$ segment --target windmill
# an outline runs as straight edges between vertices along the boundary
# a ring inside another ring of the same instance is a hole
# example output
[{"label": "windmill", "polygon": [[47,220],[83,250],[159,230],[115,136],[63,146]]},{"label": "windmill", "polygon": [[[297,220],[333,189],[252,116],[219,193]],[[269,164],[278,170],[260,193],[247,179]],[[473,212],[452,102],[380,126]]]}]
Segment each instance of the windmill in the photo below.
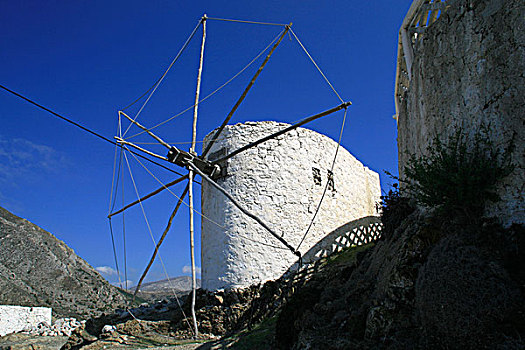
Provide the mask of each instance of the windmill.
[{"label": "windmill", "polygon": [[[111,229],[111,218],[136,205],[142,206],[143,202],[166,190],[171,192],[170,187],[180,183],[186,182],[186,186],[179,196],[175,195],[178,200],[169,218],[168,223],[156,245],[151,258],[136,287],[135,296],[139,290],[141,285],[156,257],[160,247],[171,227],[176,215],[187,195],[190,221],[189,230],[192,273],[192,313],[194,333],[198,335],[197,321],[195,315],[196,279],[194,241],[194,186],[196,175],[222,193],[242,213],[256,222],[300,260],[301,256],[300,252],[278,233],[266,222],[245,207],[215,181],[220,176],[222,171],[221,165],[227,160],[268,141],[276,138],[315,120],[341,110],[345,111],[351,103],[343,101],[298,38],[291,28],[292,24],[282,24],[245,21],[208,17],[204,14],[165,73],[143,97],[148,96],[145,102],[135,116],[130,116],[123,110],[118,112],[119,129],[115,140],[123,151],[129,152],[133,151],[132,156],[138,152],[148,157],[154,158],[166,167],[171,168],[176,167],[187,174],[176,172],[180,176],[170,182],[165,184],[160,181],[161,186],[146,195],[138,196],[137,190],[137,200],[130,203],[115,211],[110,210],[109,217]],[[211,161],[207,157],[214,144],[218,140],[234,114],[246,97],[273,54],[285,36],[291,34],[296,40],[340,100],[340,104],[332,108],[305,118],[278,131],[245,145],[222,156],[218,159]],[[201,83],[206,37],[206,22],[212,20],[255,24],[272,25],[282,27],[281,31],[267,47],[269,51],[250,81],[241,94],[220,126],[212,134],[200,155],[196,151],[196,138],[198,114],[198,106],[211,95],[200,98]],[[145,126],[138,119],[140,113],[157,89],[169,70],[177,60],[197,32],[202,27],[202,35],[194,105],[180,113],[193,109],[192,140],[188,151],[184,150],[165,141],[153,130],[173,118],[152,127]],[[147,134],[158,144],[164,147],[166,153],[160,154],[134,143],[125,137],[127,132],[131,127],[138,128],[140,134]],[[122,122],[129,122],[127,129],[123,130]]]}]

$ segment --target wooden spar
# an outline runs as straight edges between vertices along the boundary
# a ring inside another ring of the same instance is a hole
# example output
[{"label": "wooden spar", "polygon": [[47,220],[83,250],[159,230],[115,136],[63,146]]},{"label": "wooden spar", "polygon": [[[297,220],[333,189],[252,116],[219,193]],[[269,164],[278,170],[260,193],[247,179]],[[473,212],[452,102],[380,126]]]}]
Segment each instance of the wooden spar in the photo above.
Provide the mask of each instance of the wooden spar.
[{"label": "wooden spar", "polygon": [[174,185],[188,178],[188,174],[183,176],[169,183],[164,185],[156,190],[141,198],[127,205],[121,209],[115,212],[108,215],[108,219],[109,218],[122,212],[129,208],[144,201],[149,198]]},{"label": "wooden spar", "polygon": [[140,128],[146,132],[152,137],[156,140],[162,145],[169,149],[171,149],[171,145],[170,145],[159,137],[153,133],[145,127],[139,123],[135,120],[134,120],[125,113],[121,111],[118,112],[118,113],[125,116],[126,118],[134,124],[135,124]]},{"label": "wooden spar", "polygon": [[312,116],[306,118],[299,122],[288,127],[284,129],[269,135],[240,148],[213,162],[217,164],[251,148],[276,137],[288,132],[316,119],[320,118],[338,111],[351,105],[351,102],[346,102],[331,109]]},{"label": "wooden spar", "polygon": [[[191,264],[192,280],[192,289],[191,310],[193,322],[195,339],[199,334],[195,311],[196,297],[196,275],[195,260],[194,237],[194,217],[193,194],[193,183],[194,173],[192,168],[189,168],[189,180],[188,184],[189,194],[189,209],[190,243]],[[201,85],[201,80],[203,64],[206,35],[206,14],[204,14],[202,18],[202,40],[201,44],[200,57],[197,80],[194,109],[193,112],[192,141],[189,153],[196,156],[195,150],[197,123],[199,98]]]},{"label": "wooden spar", "polygon": [[169,230],[171,228],[172,222],[183,201],[184,198],[188,192],[189,185],[188,184],[179,199],[174,209],[171,214],[166,227],[162,235],[157,244],[150,260],[139,281],[133,295],[133,302],[141,286],[143,281],[152,265],[155,259],[159,249]]},{"label": "wooden spar", "polygon": [[292,23],[291,23],[285,27],[285,29],[266,57],[265,59],[240,97],[228,115],[211,140],[207,145],[201,156],[203,158],[207,155],[213,145],[216,141],[231,118],[233,114],[237,109],[242,102],[253,85],[261,72],[269,60],[275,50],[279,45],[284,37],[291,27]]},{"label": "wooden spar", "polygon": [[232,196],[228,192],[209,177],[201,171],[190,161],[188,164],[190,168],[194,169],[203,179],[207,181],[218,190],[222,193],[243,213],[254,220],[270,233],[273,236],[289,249],[290,251],[301,259],[301,253],[298,251],[279,235],[275,232],[266,224],[262,220],[252,213],[246,209]]},{"label": "wooden spar", "polygon": [[162,160],[168,160],[167,158],[156,154],[152,152],[138,146],[130,142],[124,140],[119,137],[115,136],[114,138],[116,139],[118,143],[126,145],[128,145],[147,154]]}]

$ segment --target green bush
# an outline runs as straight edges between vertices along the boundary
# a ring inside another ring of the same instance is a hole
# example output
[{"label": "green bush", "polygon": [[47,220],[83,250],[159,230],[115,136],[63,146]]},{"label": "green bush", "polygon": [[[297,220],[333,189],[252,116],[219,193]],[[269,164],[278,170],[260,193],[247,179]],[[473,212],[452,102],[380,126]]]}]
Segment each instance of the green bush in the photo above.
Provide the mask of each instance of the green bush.
[{"label": "green bush", "polygon": [[[397,179],[402,182],[404,192],[420,204],[429,207],[439,207],[447,211],[458,211],[469,216],[481,214],[487,200],[498,201],[499,197],[494,191],[495,185],[513,171],[514,167],[511,162],[511,156],[514,146],[513,140],[505,149],[497,149],[488,138],[486,128],[483,127],[470,139],[459,129],[446,143],[436,137],[429,148],[426,156],[418,157],[412,155],[404,169],[405,179]],[[469,140],[474,142],[469,144]]]},{"label": "green bush", "polygon": [[407,217],[415,210],[415,206],[411,203],[410,199],[402,195],[397,184],[393,184],[393,188],[385,195],[381,196],[381,209],[380,213],[383,226],[382,234],[381,235],[382,239],[388,239],[393,236],[394,232]]}]

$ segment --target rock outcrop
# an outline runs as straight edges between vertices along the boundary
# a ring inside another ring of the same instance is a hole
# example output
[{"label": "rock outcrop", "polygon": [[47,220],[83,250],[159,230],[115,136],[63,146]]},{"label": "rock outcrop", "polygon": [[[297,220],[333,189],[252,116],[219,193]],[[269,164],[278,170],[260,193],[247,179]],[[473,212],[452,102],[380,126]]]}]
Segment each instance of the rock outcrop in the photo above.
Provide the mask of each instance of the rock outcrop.
[{"label": "rock outcrop", "polygon": [[523,349],[525,336],[525,280],[523,274],[525,233],[522,225],[506,229],[488,221],[471,226],[459,225],[449,216],[447,221],[437,213],[416,211],[409,215],[394,232],[371,249],[357,254],[354,265],[341,254],[290,297],[282,308],[276,327],[276,347],[282,349],[506,349]]},{"label": "rock outcrop", "polygon": [[54,317],[75,317],[81,319],[92,317],[124,305],[125,301],[124,297],[117,288],[111,285],[102,277],[86,262],[75,254],[71,248],[48,232],[26,220],[16,216],[0,207],[0,304],[28,306],[39,306],[52,307]]}]

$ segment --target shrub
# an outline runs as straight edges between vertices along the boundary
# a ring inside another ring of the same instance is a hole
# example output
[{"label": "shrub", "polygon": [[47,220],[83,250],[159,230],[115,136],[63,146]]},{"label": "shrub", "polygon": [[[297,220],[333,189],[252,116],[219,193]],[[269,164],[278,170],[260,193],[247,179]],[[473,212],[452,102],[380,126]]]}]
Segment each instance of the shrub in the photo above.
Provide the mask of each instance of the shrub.
[{"label": "shrub", "polygon": [[495,185],[513,171],[514,167],[511,162],[511,156],[514,146],[513,139],[505,149],[496,149],[487,135],[486,128],[482,127],[474,134],[473,143],[469,144],[467,136],[459,129],[445,144],[437,136],[429,148],[426,156],[418,157],[412,155],[404,168],[405,178],[401,179],[394,177],[403,183],[403,189],[409,197],[414,198],[418,203],[428,207],[439,207],[447,211],[458,211],[470,217],[480,215],[487,200],[498,201],[499,197],[494,191]]},{"label": "shrub", "polygon": [[381,197],[381,222],[383,223],[382,238],[387,239],[393,236],[395,229],[400,226],[401,222],[413,212],[415,208],[410,201],[410,199],[402,195],[399,190],[398,184],[394,184],[387,194]]}]

